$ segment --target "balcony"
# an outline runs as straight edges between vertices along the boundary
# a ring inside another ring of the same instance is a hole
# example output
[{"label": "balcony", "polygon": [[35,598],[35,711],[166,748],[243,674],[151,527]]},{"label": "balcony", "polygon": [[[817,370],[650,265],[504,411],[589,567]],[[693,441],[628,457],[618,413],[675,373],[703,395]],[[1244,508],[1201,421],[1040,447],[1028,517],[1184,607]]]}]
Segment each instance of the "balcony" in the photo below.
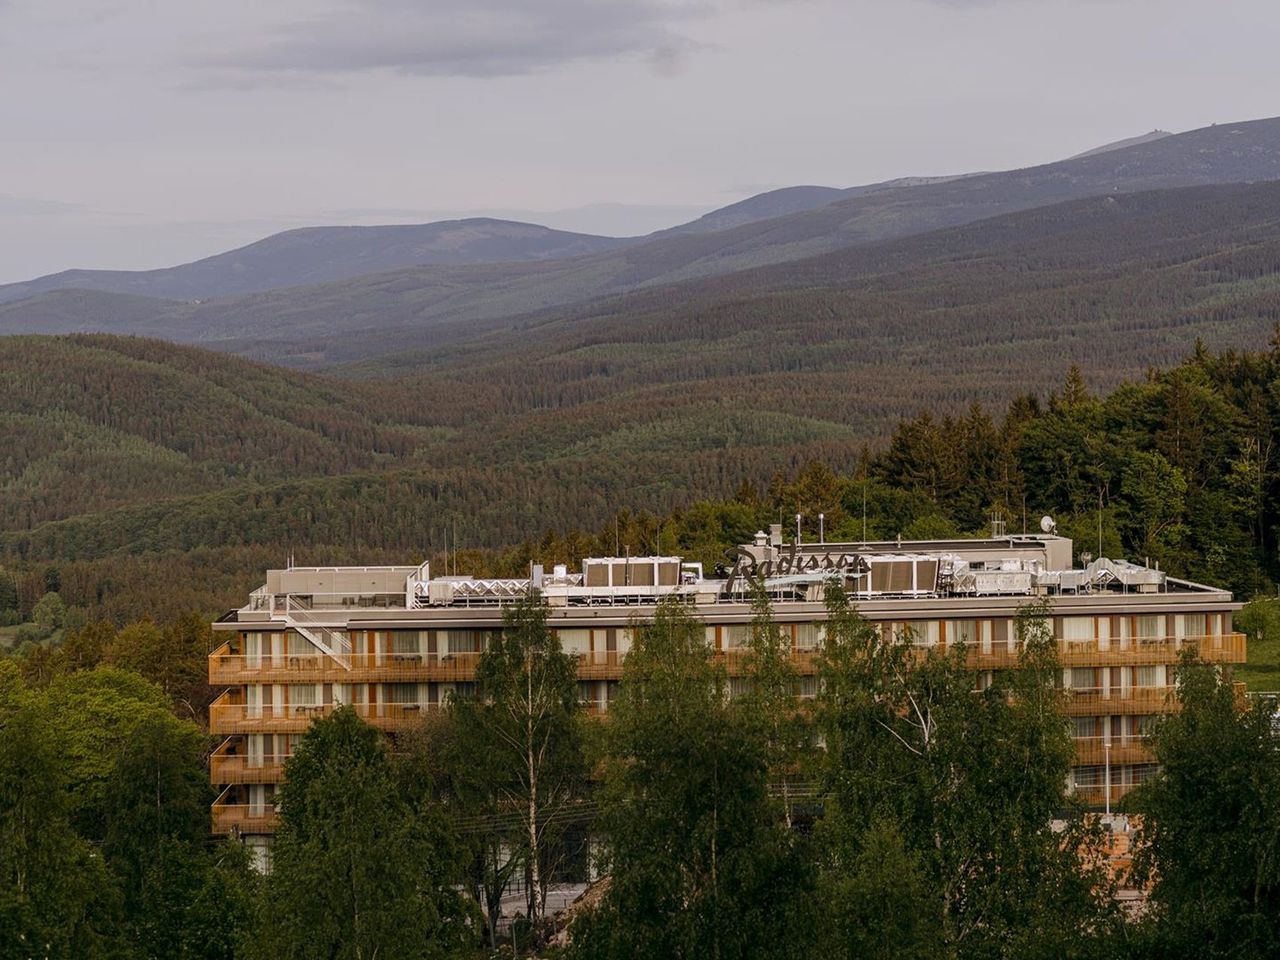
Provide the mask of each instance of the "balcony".
[{"label": "balcony", "polygon": [[[1100,808],[1106,806],[1108,801],[1106,785],[1079,786],[1074,787],[1073,792],[1075,796],[1083,801],[1087,806]],[[1139,784],[1111,784],[1109,802],[1113,808],[1129,793]]]},{"label": "balcony", "polygon": [[[305,732],[314,719],[330,715],[341,704],[291,705],[251,705],[233,701],[229,693],[224,693],[210,705],[210,731],[216,734]],[[382,729],[394,730],[413,725],[428,711],[439,709],[439,704],[399,703],[350,704],[362,719]]]},{"label": "balcony", "polygon": [[1109,746],[1103,737],[1080,737],[1074,739],[1076,754],[1076,764],[1082,766],[1104,766],[1109,762],[1112,766],[1155,762],[1155,758],[1145,738],[1140,736],[1112,736]]},{"label": "balcony", "polygon": [[209,656],[209,680],[212,685],[225,686],[249,683],[352,683],[375,682],[449,682],[473,680],[480,653],[413,653],[355,654],[348,656],[349,667],[323,654],[244,655],[230,652],[229,645],[224,645]]},{"label": "balcony", "polygon": [[[474,680],[480,652],[351,654],[348,667],[320,653],[246,656],[232,651],[230,644],[225,644],[209,656],[209,682],[217,687],[256,683],[458,682]],[[1058,641],[1062,666],[1152,665],[1176,663],[1184,649],[1194,649],[1202,658],[1213,662],[1240,663],[1246,660],[1245,638],[1241,633],[1179,641],[1173,638],[1111,642],[1104,648],[1096,641]],[[625,653],[616,651],[579,652],[577,655],[579,680],[621,679]],[[970,644],[965,657],[970,668],[977,670],[1006,669],[1018,667],[1018,651],[1013,644],[984,649]],[[744,673],[749,654],[745,648],[732,648],[714,654],[731,676]],[[791,658],[798,673],[808,676],[817,672],[818,649],[795,650]],[[917,644],[920,653],[930,648]]]},{"label": "balcony", "polygon": [[1177,663],[1184,651],[1191,650],[1204,661],[1219,663],[1244,663],[1246,658],[1246,638],[1240,632],[1215,636],[1185,638],[1180,641],[1175,638],[1134,639],[1126,641],[1112,640],[1104,650],[1096,640],[1081,641],[1059,640],[1059,654],[1063,666],[1159,665]]},{"label": "balcony", "polygon": [[274,807],[269,804],[258,806],[242,804],[214,803],[212,807],[212,832],[217,835],[238,834],[274,834],[278,820]]},{"label": "balcony", "polygon": [[247,755],[229,752],[230,741],[223,743],[210,757],[210,782],[220,785],[271,783],[279,783],[284,781],[283,767],[285,757],[273,757],[251,758]]},{"label": "balcony", "polygon": [[1155,686],[1151,687],[1131,687],[1107,691],[1101,688],[1078,688],[1065,690],[1067,713],[1074,716],[1131,715],[1166,713],[1178,709],[1179,705],[1176,699],[1176,686]]}]

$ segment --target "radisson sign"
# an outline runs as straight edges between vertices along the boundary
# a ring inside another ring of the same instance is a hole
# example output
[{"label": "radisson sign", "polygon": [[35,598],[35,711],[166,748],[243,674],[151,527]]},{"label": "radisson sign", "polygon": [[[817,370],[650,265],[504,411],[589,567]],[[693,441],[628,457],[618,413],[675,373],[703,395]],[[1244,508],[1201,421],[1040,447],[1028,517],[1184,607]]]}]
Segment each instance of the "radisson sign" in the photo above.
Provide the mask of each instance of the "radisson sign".
[{"label": "radisson sign", "polygon": [[794,544],[785,552],[780,552],[775,548],[764,548],[777,555],[761,559],[758,554],[763,548],[748,546],[739,546],[736,560],[726,583],[725,592],[732,592],[738,579],[763,578],[821,572],[853,571],[865,574],[869,569],[869,564],[860,554],[843,551],[835,552],[822,552],[806,551],[802,554]]}]

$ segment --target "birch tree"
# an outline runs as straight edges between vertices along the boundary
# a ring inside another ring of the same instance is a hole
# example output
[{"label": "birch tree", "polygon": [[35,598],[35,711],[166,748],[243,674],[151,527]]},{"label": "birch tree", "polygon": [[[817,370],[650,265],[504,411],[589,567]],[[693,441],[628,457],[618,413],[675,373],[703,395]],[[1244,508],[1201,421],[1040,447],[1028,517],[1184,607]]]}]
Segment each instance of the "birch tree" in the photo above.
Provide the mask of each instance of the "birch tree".
[{"label": "birch tree", "polygon": [[558,861],[563,828],[585,780],[575,659],[561,650],[558,637],[547,625],[547,606],[535,591],[505,610],[503,631],[489,642],[478,661],[476,696],[457,705],[459,726],[478,762],[477,771],[486,781],[477,785],[492,797],[498,812],[509,815],[519,827],[508,834],[527,877],[527,917],[536,928],[545,916],[547,886]]}]

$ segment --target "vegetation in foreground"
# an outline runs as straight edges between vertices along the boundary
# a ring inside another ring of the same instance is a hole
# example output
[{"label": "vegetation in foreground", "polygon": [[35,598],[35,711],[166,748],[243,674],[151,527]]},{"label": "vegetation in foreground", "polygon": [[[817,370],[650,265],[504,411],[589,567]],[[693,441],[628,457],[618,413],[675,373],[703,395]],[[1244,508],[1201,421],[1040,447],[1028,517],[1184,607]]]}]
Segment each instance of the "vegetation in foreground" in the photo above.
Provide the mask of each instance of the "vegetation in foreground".
[{"label": "vegetation in foreground", "polygon": [[[139,674],[93,659],[0,663],[0,957],[151,958],[463,958],[503,952],[572,958],[962,958],[1261,957],[1280,951],[1280,869],[1272,849],[1280,828],[1280,753],[1272,703],[1241,709],[1228,672],[1187,660],[1177,674],[1185,709],[1160,724],[1152,740],[1163,771],[1130,796],[1142,823],[1136,879],[1151,884],[1150,909],[1135,918],[1117,909],[1097,827],[1062,792],[1071,755],[1070,731],[1051,680],[1059,672],[1043,606],[1026,607],[1019,619],[1022,665],[977,692],[960,655],[911,656],[903,643],[886,644],[834,587],[816,702],[803,710],[766,602],[757,602],[748,683],[733,691],[705,645],[705,631],[688,608],[668,601],[636,632],[619,699],[604,724],[583,716],[571,662],[561,654],[536,597],[512,608],[502,640],[484,654],[477,690],[391,743],[348,710],[315,721],[288,762],[271,873],[256,874],[238,844],[208,838],[209,789],[201,756],[208,743],[179,700]],[[593,860],[610,878],[602,898],[558,934],[546,915],[545,890],[556,878],[585,869],[583,836],[601,841]],[[515,882],[524,888],[525,918],[500,937],[493,910]]]}]

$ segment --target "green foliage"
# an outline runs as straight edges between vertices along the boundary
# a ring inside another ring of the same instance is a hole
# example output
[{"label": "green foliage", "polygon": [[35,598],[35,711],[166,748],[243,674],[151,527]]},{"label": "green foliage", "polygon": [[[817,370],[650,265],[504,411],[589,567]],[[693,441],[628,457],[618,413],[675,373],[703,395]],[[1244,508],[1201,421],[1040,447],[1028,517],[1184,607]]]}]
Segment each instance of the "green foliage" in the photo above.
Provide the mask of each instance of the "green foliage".
[{"label": "green foliage", "polygon": [[806,957],[812,942],[812,877],[798,841],[780,823],[766,794],[768,747],[740,710],[727,700],[723,675],[711,663],[703,625],[677,602],[664,601],[652,621],[638,624],[626,663],[620,698],[610,709],[603,823],[608,842],[611,882],[602,904],[573,927],[573,953],[582,957],[673,958]]},{"label": "green foliage", "polygon": [[909,850],[897,824],[890,819],[874,821],[866,830],[852,859],[824,876],[822,886],[828,917],[822,928],[818,955],[849,960],[926,960],[941,955],[941,942],[928,877],[920,855]]},{"label": "green foliage", "polygon": [[286,764],[287,781],[278,794],[280,825],[273,848],[272,867],[260,913],[261,932],[255,946],[262,957],[339,960],[369,957],[439,958],[457,955],[468,938],[462,907],[454,886],[457,865],[438,811],[426,804],[412,808],[398,789],[382,733],[364,723],[352,709],[341,709],[314,723]]},{"label": "green foliage", "polygon": [[535,592],[516,601],[504,611],[504,627],[481,654],[476,671],[476,695],[454,704],[458,730],[470,739],[466,753],[489,758],[473,772],[498,776],[498,780],[474,783],[470,791],[490,797],[487,805],[515,814],[521,829],[508,835],[515,858],[524,865],[529,892],[527,918],[536,929],[543,919],[547,883],[554,869],[554,859],[568,807],[579,798],[586,771],[579,733],[580,717],[575,658],[561,651],[558,638],[547,626],[547,606]]},{"label": "green foliage", "polygon": [[1248,663],[1239,665],[1234,668],[1238,680],[1244,681],[1252,691],[1280,692],[1280,599],[1259,598],[1246,604],[1233,618],[1233,626],[1247,636]]},{"label": "green foliage", "polygon": [[154,719],[140,726],[118,752],[110,784],[112,798],[102,850],[110,868],[120,878],[125,929],[144,957],[178,960],[195,957],[232,959],[247,941],[252,914],[251,891],[257,886],[248,863],[247,852],[235,845],[207,849],[209,814],[213,793],[203,761],[206,740],[193,725]]},{"label": "green foliage", "polygon": [[32,619],[36,625],[48,632],[55,630],[62,626],[66,615],[66,606],[61,597],[55,592],[47,592],[35,605],[32,610]]},{"label": "green foliage", "polygon": [[5,960],[34,957],[110,957],[122,946],[115,928],[115,886],[94,849],[76,834],[72,824],[64,773],[59,760],[59,745],[48,724],[48,708],[29,699],[0,721],[0,954]]},{"label": "green foliage", "polygon": [[112,786],[117,756],[144,728],[168,728],[174,737],[189,738],[193,728],[172,715],[170,701],[160,689],[134,673],[106,666],[56,677],[36,695],[46,709],[48,732],[57,744],[65,772],[70,814],[82,835],[97,842],[103,839],[116,802]]},{"label": "green foliage", "polygon": [[1152,744],[1162,770],[1125,800],[1143,818],[1135,865],[1139,880],[1152,883],[1151,908],[1146,919],[1146,943],[1151,957],[1196,955],[1208,958],[1247,958],[1276,955],[1280,948],[1280,862],[1276,853],[1280,831],[1280,752],[1277,748],[1276,700],[1257,700],[1243,710],[1229,676],[1210,666],[1186,659],[1178,670],[1178,690],[1183,710],[1160,721]]},{"label": "green foliage", "polygon": [[791,637],[774,622],[770,602],[762,582],[755,582],[752,603],[753,615],[745,669],[746,690],[737,704],[745,721],[754,727],[753,734],[765,748],[768,782],[778,794],[785,824],[790,828],[794,822],[793,796],[805,773],[806,762],[812,759],[812,728],[799,696],[799,680],[792,655]]},{"label": "green foliage", "polygon": [[[1105,876],[1089,863],[1098,839],[1083,820],[1070,818],[1065,831],[1054,830],[1050,822],[1069,806],[1063,790],[1073,755],[1068,727],[1052,681],[1059,669],[1045,608],[1028,609],[1019,616],[1020,669],[977,692],[962,650],[917,652],[907,638],[883,638],[854,612],[837,584],[828,590],[829,623],[818,715],[824,742],[823,779],[829,797],[817,847],[825,853],[823,881],[831,899],[843,891],[864,890],[879,878],[870,845],[911,866],[903,879],[914,899],[906,905],[914,920],[906,934],[924,955],[978,957],[1030,956],[1105,957],[1109,934],[1116,921]],[[850,899],[832,921],[838,930],[865,928],[873,944],[894,933],[894,923],[875,912],[875,899]]]},{"label": "green foliage", "polygon": [[18,602],[17,584],[12,574],[0,566],[0,615],[12,613],[16,617]]}]

